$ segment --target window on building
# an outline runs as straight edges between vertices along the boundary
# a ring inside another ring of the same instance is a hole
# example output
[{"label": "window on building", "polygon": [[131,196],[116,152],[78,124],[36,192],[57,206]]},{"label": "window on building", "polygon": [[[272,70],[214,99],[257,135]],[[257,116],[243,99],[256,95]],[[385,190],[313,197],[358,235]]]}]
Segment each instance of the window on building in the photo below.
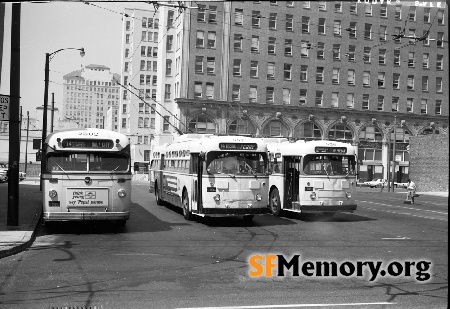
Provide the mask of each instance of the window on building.
[{"label": "window on building", "polygon": [[214,99],[214,83],[208,83],[207,81],[206,86],[206,91],[205,93],[206,99]]},{"label": "window on building", "polygon": [[316,72],[316,83],[324,83],[324,67],[317,67]]},{"label": "window on building", "polygon": [[381,3],[380,8],[380,17],[387,17],[387,3]]},{"label": "window on building", "polygon": [[259,36],[253,35],[252,34],[251,48],[251,52],[254,53],[259,53]]},{"label": "window on building", "polygon": [[437,35],[437,39],[436,43],[437,47],[439,47],[443,48],[444,46],[444,33],[442,32],[438,32]]},{"label": "window on building", "polygon": [[233,70],[233,76],[241,76],[241,59],[234,59]]},{"label": "window on building", "polygon": [[347,103],[346,107],[349,108],[354,108],[354,94],[352,93],[348,93],[347,96]]},{"label": "window on building", "polygon": [[422,76],[422,91],[427,91],[425,92],[429,91],[428,86],[429,82],[428,84],[428,76]]},{"label": "window on building", "polygon": [[204,47],[204,31],[197,31],[196,42],[196,47]]},{"label": "window on building", "polygon": [[285,30],[288,31],[293,31],[293,15],[289,14],[286,14],[286,19]]},{"label": "window on building", "polygon": [[216,47],[216,32],[209,31],[208,34],[208,43],[207,47],[211,49],[217,48]]},{"label": "window on building", "polygon": [[318,1],[318,9],[323,11],[326,10],[326,1]]},{"label": "window on building", "polygon": [[292,80],[292,64],[284,64],[284,80]]},{"label": "window on building", "polygon": [[147,19],[148,18],[144,17],[142,19],[142,27],[145,28],[147,27]]},{"label": "window on building", "polygon": [[228,128],[228,133],[231,134],[256,134],[256,129],[254,125],[247,119],[237,119],[230,123],[230,124]]},{"label": "window on building", "polygon": [[302,32],[305,33],[309,33],[309,26],[310,18],[307,16],[302,16]]},{"label": "window on building", "polygon": [[300,81],[307,82],[307,76],[308,66],[304,65],[301,65],[300,77]]},{"label": "window on building", "polygon": [[407,90],[414,90],[414,75],[408,75],[407,80]]},{"label": "window on building", "polygon": [[266,103],[269,104],[273,104],[274,102],[274,87],[266,87]]},{"label": "window on building", "polygon": [[151,75],[146,75],[146,85],[151,85]]},{"label": "window on building", "polygon": [[[141,46],[141,56],[145,57],[146,55],[146,47],[145,46]],[[151,57],[151,53],[150,51],[150,55]],[[150,49],[151,51],[151,46]]]},{"label": "window on building", "polygon": [[335,1],[334,4],[334,12],[340,12],[338,13],[342,12],[342,1]]},{"label": "window on building", "polygon": [[429,53],[423,53],[423,69],[428,69],[429,67]]},{"label": "window on building", "polygon": [[400,66],[400,50],[394,50],[394,66]]},{"label": "window on building", "polygon": [[217,6],[211,6],[210,4],[208,12],[208,22],[211,23],[216,23],[217,21]]},{"label": "window on building", "polygon": [[420,109],[420,113],[423,114],[427,114],[427,99],[421,99]]},{"label": "window on building", "polygon": [[206,5],[201,4],[197,4],[198,9],[197,10],[197,22],[204,22],[206,21],[205,17],[205,13]]},{"label": "window on building", "polygon": [[392,97],[392,112],[398,112],[399,106],[399,97],[394,97],[396,96]]},{"label": "window on building", "polygon": [[235,11],[234,17],[234,21],[235,25],[241,25],[242,27],[243,23],[243,9],[240,9],[236,8]]},{"label": "window on building", "polygon": [[171,98],[171,85],[169,84],[165,84],[165,94],[164,99],[166,100],[170,100]]},{"label": "window on building", "polygon": [[325,34],[325,18],[319,18],[318,27],[318,34]]},{"label": "window on building", "polygon": [[316,90],[315,102],[315,106],[322,106],[323,102],[323,92],[324,91]]},{"label": "window on building", "polygon": [[166,46],[166,50],[168,51],[172,51],[173,45],[173,35],[167,35]]},{"label": "window on building", "polygon": [[412,98],[407,98],[406,103],[406,112],[408,113],[412,113],[413,111],[413,105],[414,99]]},{"label": "window on building", "polygon": [[335,20],[334,23],[333,32],[335,36],[341,36],[342,34],[342,28],[341,21],[339,20]]},{"label": "window on building", "polygon": [[365,63],[370,63],[371,61],[371,47],[364,47],[364,50],[363,59]]},{"label": "window on building", "polygon": [[379,74],[378,72],[378,88],[385,88],[386,86],[385,74],[384,72],[380,72]]},{"label": "window on building", "polygon": [[339,105],[339,93],[337,92],[332,92],[331,107],[336,107],[336,109]]},{"label": "window on building", "polygon": [[141,73],[140,78],[140,85],[144,85],[145,81],[145,75],[142,75]]},{"label": "window on building", "polygon": [[240,100],[240,85],[236,84],[233,84],[232,87],[232,101],[235,102],[239,102]]},{"label": "window on building", "polygon": [[194,98],[202,98],[202,91],[203,85],[202,87],[202,82],[195,82],[194,85]]},{"label": "window on building", "polygon": [[169,131],[170,123],[170,116],[163,116],[163,130],[164,132],[168,132]]},{"label": "window on building", "polygon": [[252,27],[255,28],[260,28],[261,24],[261,18],[260,11],[252,11]]},{"label": "window on building", "polygon": [[416,19],[416,7],[414,6],[410,6],[409,9],[408,17],[408,21],[415,21]]},{"label": "window on building", "polygon": [[300,89],[299,100],[299,105],[306,105],[307,103],[307,89]]},{"label": "window on building", "polygon": [[442,100],[436,100],[435,103],[435,114],[438,115],[442,115]]},{"label": "window on building", "polygon": [[365,25],[364,38],[370,40],[372,39],[372,24],[370,24],[366,23]]},{"label": "window on building", "polygon": [[[324,54],[325,44],[322,42],[318,42],[317,45],[317,59],[325,59]],[[303,47],[303,41],[302,43],[302,49]],[[305,50],[308,51],[308,49]],[[305,43],[307,43],[306,41]]]},{"label": "window on building", "polygon": [[283,104],[290,104],[291,100],[291,90],[287,88],[283,88]]},{"label": "window on building", "polygon": [[393,73],[393,89],[400,89],[400,74],[398,73]]},{"label": "window on building", "polygon": [[277,26],[277,13],[270,13],[269,18],[269,29],[275,30]]},{"label": "window on building", "polygon": [[267,73],[267,79],[275,79],[275,63],[273,62],[268,62]]},{"label": "window on building", "polygon": [[354,86],[355,84],[355,70],[348,70],[348,85],[350,86]]},{"label": "window on building", "polygon": [[340,60],[340,44],[333,44],[333,48],[332,52],[333,56],[333,60]]},{"label": "window on building", "polygon": [[213,75],[214,73],[215,75],[215,57],[207,57],[207,74]]},{"label": "window on building", "polygon": [[370,72],[368,71],[364,71],[363,74],[363,86],[366,87],[370,87]]},{"label": "window on building", "polygon": [[242,51],[243,38],[241,34],[234,34],[234,51]]},{"label": "window on building", "polygon": [[307,9],[311,8],[310,7],[310,1],[302,1],[302,8]]},{"label": "window on building", "polygon": [[166,59],[166,76],[171,76],[172,74],[172,60],[170,59]]},{"label": "window on building", "polygon": [[196,56],[195,59],[195,73],[203,73],[203,56]]},{"label": "window on building", "polygon": [[357,22],[350,22],[350,27],[348,28],[349,30],[349,38],[356,38],[356,28]]},{"label": "window on building", "polygon": [[356,46],[352,45],[349,45],[348,60],[348,61],[353,62],[355,62],[355,56],[356,50]]},{"label": "window on building", "polygon": [[257,86],[250,86],[249,91],[249,102],[252,103],[257,103]]},{"label": "window on building", "polygon": [[386,64],[386,49],[379,49],[379,64]]},{"label": "window on building", "polygon": [[158,56],[158,49],[159,48],[155,47],[153,49],[153,57],[157,58],[156,57]]},{"label": "window on building", "polygon": [[370,95],[368,94],[363,94],[362,106],[362,110],[369,110],[370,99]]},{"label": "window on building", "polygon": [[303,58],[307,58],[309,53],[308,50],[308,42],[306,41],[301,41],[301,46],[300,44],[301,50],[300,49],[301,53],[301,57]]},{"label": "window on building", "polygon": [[257,78],[258,76],[258,61],[251,61],[250,66],[250,77]]},{"label": "window on building", "polygon": [[438,10],[437,15],[437,21],[438,25],[444,25],[444,11],[442,10]]},{"label": "window on building", "polygon": [[122,128],[126,128],[127,126],[127,122],[126,118],[122,118]]},{"label": "window on building", "polygon": [[380,26],[380,36],[379,38],[381,42],[385,42],[387,38],[387,26],[381,25]]},{"label": "window on building", "polygon": [[378,101],[377,110],[379,111],[383,111],[384,109],[384,96],[382,95],[378,95]]},{"label": "window on building", "polygon": [[340,70],[339,68],[333,68],[332,75],[332,84],[337,85],[339,84],[339,80]]},{"label": "window on building", "polygon": [[318,125],[312,122],[306,122],[304,123],[299,125],[295,128],[294,135],[295,138],[305,139],[308,140],[321,139],[322,137],[321,131]]},{"label": "window on building", "polygon": [[276,38],[272,37],[269,37],[268,42],[268,54],[275,54],[276,50]]},{"label": "window on building", "polygon": [[287,56],[292,56],[292,39],[285,39],[285,50],[284,55]]},{"label": "window on building", "polygon": [[415,29],[409,29],[408,36],[409,38],[410,36],[409,40],[409,44],[415,44],[416,40],[413,38],[417,38],[416,37]]},{"label": "window on building", "polygon": [[352,132],[350,128],[347,125],[343,124],[335,124],[328,132],[328,139],[331,140],[346,140],[351,141],[353,138]]},{"label": "window on building", "polygon": [[436,77],[436,92],[441,93],[443,92],[443,78],[441,77]]},{"label": "window on building", "polygon": [[194,117],[189,123],[188,127],[191,132],[200,133],[215,133],[216,131],[216,127],[213,121],[204,115],[197,115],[199,116]]}]

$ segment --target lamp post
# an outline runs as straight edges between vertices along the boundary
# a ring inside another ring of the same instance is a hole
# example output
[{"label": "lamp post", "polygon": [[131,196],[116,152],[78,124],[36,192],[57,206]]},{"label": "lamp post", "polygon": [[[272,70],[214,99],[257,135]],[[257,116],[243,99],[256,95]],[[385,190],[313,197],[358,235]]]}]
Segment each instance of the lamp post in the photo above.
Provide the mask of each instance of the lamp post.
[{"label": "lamp post", "polygon": [[393,157],[392,170],[392,192],[394,192],[394,183],[396,179],[396,175],[395,171],[396,167],[396,157],[395,159],[396,153],[396,134],[397,120],[395,115],[394,117],[394,124],[393,131],[394,136],[392,152]]},{"label": "lamp post", "polygon": [[61,51],[70,49],[79,50],[82,58],[85,54],[84,48],[64,48],[56,51],[52,53],[46,53],[45,72],[45,78],[44,101],[43,119],[42,136],[42,142],[41,146],[42,148],[41,165],[40,188],[41,192],[42,190],[43,175],[45,170],[45,141],[47,134],[47,120],[48,98],[49,76],[49,64],[52,56],[56,54]]}]

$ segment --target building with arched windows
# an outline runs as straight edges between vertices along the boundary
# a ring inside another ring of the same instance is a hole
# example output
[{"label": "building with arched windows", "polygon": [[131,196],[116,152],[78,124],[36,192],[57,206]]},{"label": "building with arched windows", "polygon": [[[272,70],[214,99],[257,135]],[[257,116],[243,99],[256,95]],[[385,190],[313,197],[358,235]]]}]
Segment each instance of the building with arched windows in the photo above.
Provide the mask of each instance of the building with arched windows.
[{"label": "building with arched windows", "polygon": [[155,111],[162,116],[155,116],[154,144],[170,142],[179,130],[186,132],[282,137],[293,139],[322,139],[348,142],[357,147],[361,181],[387,177],[394,158],[396,162],[396,182],[406,181],[409,174],[409,137],[427,134],[448,134],[449,115],[448,100],[449,79],[448,75],[448,9],[445,3],[424,2],[418,7],[411,1],[392,2],[302,1],[243,1],[221,2],[197,1],[194,8],[181,8],[166,6],[159,7],[158,76]]}]

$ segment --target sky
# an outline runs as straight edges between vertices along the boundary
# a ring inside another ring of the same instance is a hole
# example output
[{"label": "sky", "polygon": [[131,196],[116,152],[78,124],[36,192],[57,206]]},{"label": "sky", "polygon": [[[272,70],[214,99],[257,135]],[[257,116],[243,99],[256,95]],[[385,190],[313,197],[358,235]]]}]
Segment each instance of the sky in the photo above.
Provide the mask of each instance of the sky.
[{"label": "sky", "polygon": [[[65,50],[56,54],[50,63],[49,104],[51,104],[51,93],[55,93],[55,107],[59,107],[63,98],[63,76],[84,66],[92,64],[100,64],[109,67],[112,73],[120,73],[121,67],[122,17],[123,8],[143,8],[152,9],[153,5],[133,2],[116,2],[112,3],[98,2],[92,2],[95,6],[82,3],[71,3],[59,1],[53,1],[49,3],[41,3],[21,2],[21,30],[20,39],[21,43],[20,84],[20,89],[22,112],[25,118],[28,110],[31,118],[36,118],[36,107],[42,106],[44,101],[45,55],[63,48],[85,48],[85,57],[81,57],[79,51],[73,50]],[[0,84],[0,94],[9,95],[10,91],[11,17],[12,4],[6,3],[5,14],[2,73]]]}]

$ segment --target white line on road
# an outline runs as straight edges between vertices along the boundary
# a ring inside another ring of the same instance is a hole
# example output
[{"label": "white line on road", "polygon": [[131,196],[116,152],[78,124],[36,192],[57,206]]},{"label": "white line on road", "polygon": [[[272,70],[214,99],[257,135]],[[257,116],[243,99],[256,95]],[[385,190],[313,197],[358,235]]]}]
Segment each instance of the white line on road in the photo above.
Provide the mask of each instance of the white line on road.
[{"label": "white line on road", "polygon": [[265,305],[243,306],[235,306],[213,307],[200,307],[180,308],[176,309],[252,309],[275,308],[292,308],[315,307],[322,307],[345,306],[357,306],[380,305],[394,305],[397,303],[385,302],[377,302],[373,303],[354,303],[332,304],[297,304],[275,305]]},{"label": "white line on road", "polygon": [[425,211],[434,213],[448,215],[448,213],[435,211],[432,210],[422,209],[415,208],[402,206],[394,205],[385,204],[373,202],[367,201],[360,201],[358,202],[363,202],[368,203],[380,205],[390,207],[394,207],[406,209],[411,210],[421,211]]}]

